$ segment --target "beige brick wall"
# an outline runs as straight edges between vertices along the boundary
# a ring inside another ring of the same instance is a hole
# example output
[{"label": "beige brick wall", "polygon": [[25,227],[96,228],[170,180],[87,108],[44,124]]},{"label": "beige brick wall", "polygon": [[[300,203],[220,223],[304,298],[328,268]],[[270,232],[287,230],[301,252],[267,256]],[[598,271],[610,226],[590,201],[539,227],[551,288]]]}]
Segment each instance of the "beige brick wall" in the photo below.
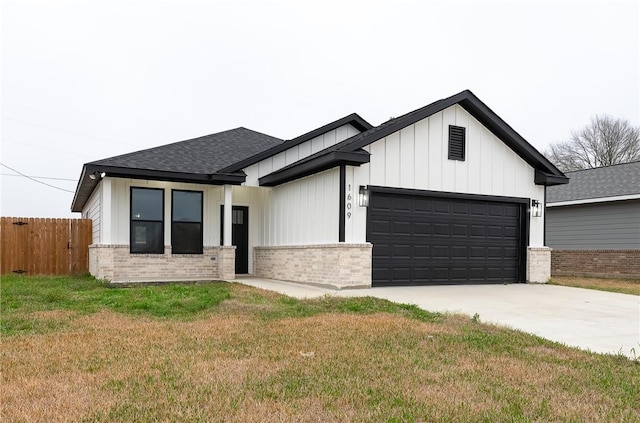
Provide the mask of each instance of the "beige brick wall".
[{"label": "beige brick wall", "polygon": [[254,275],[267,278],[306,283],[337,288],[337,289],[367,287],[371,287],[371,275],[372,245],[368,243],[364,244],[339,244],[263,247],[254,247]]},{"label": "beige brick wall", "polygon": [[165,247],[165,254],[130,254],[128,245],[90,245],[89,250],[89,272],[98,279],[106,279],[113,282],[139,282],[172,280],[177,281],[202,280],[215,280],[220,279],[231,280],[235,278],[235,247],[204,247],[203,255],[181,254],[171,254],[171,247]]},{"label": "beige brick wall", "polygon": [[551,253],[552,249],[547,247],[529,247],[527,250],[527,265],[526,274],[527,282],[532,283],[545,283],[551,278]]}]

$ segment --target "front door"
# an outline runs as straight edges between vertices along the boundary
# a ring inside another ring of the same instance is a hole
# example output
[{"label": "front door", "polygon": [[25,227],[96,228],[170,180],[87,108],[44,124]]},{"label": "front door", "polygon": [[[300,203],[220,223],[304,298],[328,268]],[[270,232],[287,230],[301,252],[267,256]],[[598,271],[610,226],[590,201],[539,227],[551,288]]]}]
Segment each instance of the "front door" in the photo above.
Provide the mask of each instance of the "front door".
[{"label": "front door", "polygon": [[[248,253],[249,249],[248,234],[248,207],[244,206],[232,206],[232,245],[236,246],[235,269],[235,274],[244,274],[248,273]],[[221,245],[224,245],[224,206],[221,205],[220,211],[221,219],[220,234],[221,232]]]}]

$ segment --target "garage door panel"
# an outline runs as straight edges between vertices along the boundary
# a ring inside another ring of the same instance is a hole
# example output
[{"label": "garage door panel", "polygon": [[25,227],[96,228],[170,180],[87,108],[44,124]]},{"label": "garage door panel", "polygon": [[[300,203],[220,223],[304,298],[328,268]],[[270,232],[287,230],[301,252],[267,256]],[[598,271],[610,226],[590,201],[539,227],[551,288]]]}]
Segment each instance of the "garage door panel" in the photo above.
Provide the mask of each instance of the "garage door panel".
[{"label": "garage door panel", "polygon": [[413,228],[413,232],[415,236],[430,235],[431,233],[431,225],[428,223],[418,222],[414,222]]},{"label": "garage door panel", "polygon": [[413,248],[413,256],[417,262],[418,261],[425,259],[431,258],[431,247],[426,245],[414,245]]},{"label": "garage door panel", "polygon": [[453,224],[451,227],[451,235],[457,237],[463,237],[467,238],[470,234],[469,225],[465,224]]},{"label": "garage door panel", "polygon": [[391,222],[388,220],[381,220],[377,219],[371,221],[371,230],[373,234],[379,234],[383,235],[391,233]]},{"label": "garage door panel", "polygon": [[373,191],[368,211],[371,228],[368,232],[368,239],[373,245],[373,286],[463,283],[494,283],[519,281],[520,263],[522,256],[520,217],[522,206],[516,203],[498,202],[470,199],[418,196],[402,194],[381,193]]},{"label": "garage door panel", "polygon": [[444,237],[448,237],[450,233],[450,225],[445,223],[437,223],[433,224],[433,235],[437,237],[437,236]]},{"label": "garage door panel", "polygon": [[398,212],[404,211],[408,211],[410,212],[412,208],[411,199],[412,198],[397,198],[396,200],[391,203],[391,210]]},{"label": "garage door panel", "polygon": [[411,235],[412,233],[412,227],[411,222],[407,221],[396,221],[395,223],[394,221],[392,226],[394,235]]},{"label": "garage door panel", "polygon": [[451,205],[449,201],[445,201],[437,199],[433,199],[434,213],[437,214],[445,214],[449,215],[450,213],[450,207]]},{"label": "garage door panel", "polygon": [[452,259],[453,258],[457,258],[455,259],[462,258],[467,259],[469,258],[469,254],[468,247],[466,246],[452,246],[450,250]]}]

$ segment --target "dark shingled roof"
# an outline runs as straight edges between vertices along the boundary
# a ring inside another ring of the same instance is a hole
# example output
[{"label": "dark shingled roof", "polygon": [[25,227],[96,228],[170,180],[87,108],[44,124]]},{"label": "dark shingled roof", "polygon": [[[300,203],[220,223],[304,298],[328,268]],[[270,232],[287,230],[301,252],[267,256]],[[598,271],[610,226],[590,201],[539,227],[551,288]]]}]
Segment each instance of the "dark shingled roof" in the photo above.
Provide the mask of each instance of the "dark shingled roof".
[{"label": "dark shingled roof", "polygon": [[636,195],[640,194],[640,161],[630,163],[577,171],[567,172],[566,176],[570,178],[570,182],[565,185],[554,186],[547,189],[547,203],[596,199],[610,197],[632,195]]},{"label": "dark shingled roof", "polygon": [[81,211],[100,179],[95,175],[104,172],[111,176],[145,179],[211,184],[220,184],[224,183],[239,184],[243,182],[246,176],[242,171],[230,172],[220,171],[233,164],[247,159],[284,142],[280,139],[241,127],[218,133],[148,149],[91,162],[84,165],[70,210],[76,212]]},{"label": "dark shingled roof", "polygon": [[284,142],[283,140],[241,127],[231,130],[135,152],[87,163],[88,165],[105,166],[198,174],[211,174],[240,161],[255,155]]}]

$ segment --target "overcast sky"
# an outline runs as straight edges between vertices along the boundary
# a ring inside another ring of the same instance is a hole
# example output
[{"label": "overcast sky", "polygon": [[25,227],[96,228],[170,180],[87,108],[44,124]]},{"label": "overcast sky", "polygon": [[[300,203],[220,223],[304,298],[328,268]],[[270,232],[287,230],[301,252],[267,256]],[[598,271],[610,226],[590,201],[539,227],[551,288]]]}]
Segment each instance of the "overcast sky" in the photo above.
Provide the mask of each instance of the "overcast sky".
[{"label": "overcast sky", "polygon": [[552,142],[568,138],[572,129],[583,127],[593,115],[606,113],[638,125],[640,110],[640,42],[638,1],[328,1],[215,1],[175,0],[1,1],[1,163],[26,175],[59,179],[37,179],[63,189],[59,190],[22,177],[6,167],[1,167],[1,216],[40,217],[81,217],[68,211],[74,192],[83,163],[242,126],[287,140],[355,111],[375,125],[468,88],[541,152]]}]

